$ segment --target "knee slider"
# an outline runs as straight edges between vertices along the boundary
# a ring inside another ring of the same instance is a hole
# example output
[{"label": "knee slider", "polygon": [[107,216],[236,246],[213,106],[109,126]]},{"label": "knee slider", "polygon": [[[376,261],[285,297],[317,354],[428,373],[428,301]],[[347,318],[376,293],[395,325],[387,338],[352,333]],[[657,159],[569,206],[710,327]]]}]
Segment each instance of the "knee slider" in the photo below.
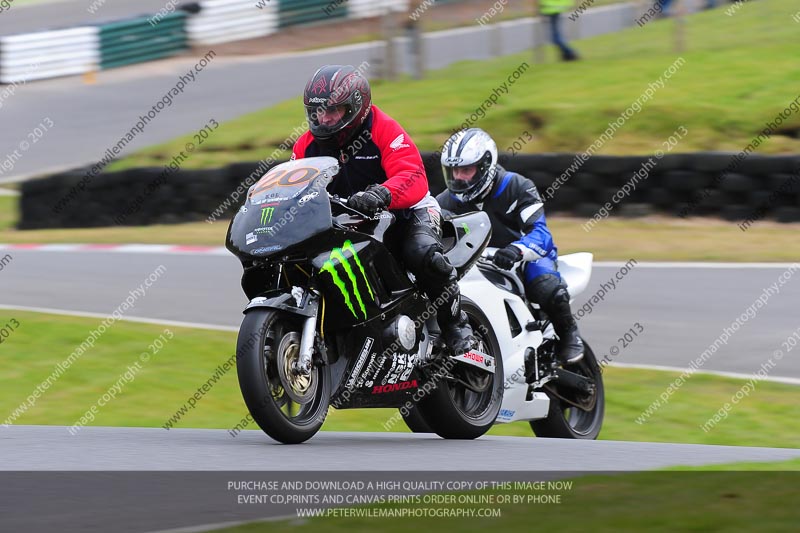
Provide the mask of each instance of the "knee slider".
[{"label": "knee slider", "polygon": [[431,250],[431,254],[429,252],[426,263],[432,274],[446,278],[449,278],[450,274],[453,272],[454,268],[446,256],[439,251]]},{"label": "knee slider", "polygon": [[553,301],[556,304],[565,304],[569,305],[570,297],[569,293],[566,287],[562,283],[555,291],[552,295]]},{"label": "knee slider", "polygon": [[[566,288],[561,280],[558,276],[551,274],[544,274],[535,278],[526,284],[526,291],[528,298],[540,304],[547,302],[556,296],[556,292],[562,289],[566,292]],[[569,301],[568,295],[566,300]]]},{"label": "knee slider", "polygon": [[446,257],[439,250],[431,250],[426,257],[425,264],[425,271],[430,282],[428,286],[440,287],[446,284],[456,281],[457,277],[455,269]]}]

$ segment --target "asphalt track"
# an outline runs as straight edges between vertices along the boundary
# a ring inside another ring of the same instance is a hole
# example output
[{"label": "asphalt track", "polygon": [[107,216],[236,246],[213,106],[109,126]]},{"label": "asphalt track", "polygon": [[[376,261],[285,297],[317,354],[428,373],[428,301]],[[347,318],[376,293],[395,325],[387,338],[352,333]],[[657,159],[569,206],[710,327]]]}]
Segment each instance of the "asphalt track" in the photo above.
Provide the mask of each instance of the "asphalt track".
[{"label": "asphalt track", "polygon": [[[620,266],[595,266],[589,287],[574,303],[572,311],[580,316],[579,327],[599,358],[608,355],[614,363],[656,365],[686,368],[739,318],[741,323],[725,345],[718,344],[718,349],[701,367],[706,370],[752,374],[760,369],[800,325],[796,309],[800,296],[800,270],[796,271],[751,318],[743,314],[788,268],[784,265],[681,265],[641,263],[619,279]],[[246,300],[239,286],[241,267],[232,255],[114,253],[99,251],[73,253],[25,250],[11,250],[12,261],[0,273],[0,304],[109,314],[161,264],[167,269],[127,316],[238,327]],[[800,359],[786,355],[770,373],[770,377],[800,378]],[[602,284],[610,288],[612,278],[617,285],[598,300]],[[582,307],[597,293],[593,307]],[[622,338],[626,332],[633,336],[632,343]],[[0,316],[10,316],[10,312],[0,310]]]},{"label": "asphalt track", "polygon": [[[79,26],[83,24],[92,24],[99,23],[146,14],[151,16],[167,5],[167,0],[51,0],[45,2],[30,4],[12,5],[6,12],[0,13],[0,35],[8,35]],[[92,14],[89,9],[93,4],[98,6]]]},{"label": "asphalt track", "polygon": [[[641,471],[680,465],[700,465],[752,461],[781,461],[800,457],[800,449],[794,449],[612,441],[588,441],[538,438],[486,436],[476,440],[446,440],[430,434],[321,432],[301,446],[278,445],[259,430],[246,430],[233,437],[225,430],[99,427],[84,427],[73,436],[65,426],[12,426],[0,429],[0,471],[278,471],[369,471],[406,470],[412,457],[414,469],[445,471]],[[453,460],[456,457],[481,457],[480,461]]]},{"label": "asphalt track", "polygon": [[[3,529],[10,531],[46,531],[85,532],[209,531],[217,525],[294,515],[296,505],[272,505],[265,501],[255,505],[241,505],[239,494],[286,494],[293,491],[231,489],[232,481],[305,481],[343,480],[379,481],[394,480],[451,482],[457,480],[489,481],[570,479],[579,486],[584,473],[639,471],[678,465],[699,465],[738,462],[780,461],[800,457],[800,450],[784,449],[606,441],[577,441],[486,436],[474,441],[447,441],[425,434],[321,433],[300,447],[274,444],[259,431],[245,431],[233,438],[225,430],[86,427],[72,437],[66,427],[20,427],[0,428],[0,507],[3,513]],[[304,490],[297,494],[360,493],[364,491]],[[412,495],[436,489],[402,491]]]}]

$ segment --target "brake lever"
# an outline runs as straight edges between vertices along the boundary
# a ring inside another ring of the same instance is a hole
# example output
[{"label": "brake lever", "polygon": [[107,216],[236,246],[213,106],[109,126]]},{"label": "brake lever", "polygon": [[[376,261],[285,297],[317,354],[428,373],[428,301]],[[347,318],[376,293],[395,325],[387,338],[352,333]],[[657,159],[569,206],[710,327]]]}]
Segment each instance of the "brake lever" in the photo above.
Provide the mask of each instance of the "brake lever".
[{"label": "brake lever", "polygon": [[352,207],[348,204],[347,200],[342,198],[337,195],[332,195],[328,193],[330,200],[338,204],[351,212],[356,214],[365,220],[374,220],[374,217],[368,215]]}]

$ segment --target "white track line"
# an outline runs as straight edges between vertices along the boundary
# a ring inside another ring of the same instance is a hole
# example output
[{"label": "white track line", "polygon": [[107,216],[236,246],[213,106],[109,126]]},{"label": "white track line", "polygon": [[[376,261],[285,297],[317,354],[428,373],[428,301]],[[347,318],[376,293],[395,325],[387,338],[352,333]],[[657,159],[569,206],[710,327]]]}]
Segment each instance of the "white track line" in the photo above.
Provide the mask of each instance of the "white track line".
[{"label": "white track line", "polygon": [[[180,245],[168,244],[90,244],[83,243],[57,244],[10,244],[0,243],[0,250],[11,251],[58,252],[91,252],[157,254],[194,254],[227,256],[232,254],[224,247]],[[642,261],[629,266],[641,268],[732,269],[787,269],[791,267],[800,268],[800,263],[732,262],[692,262]],[[621,267],[631,263],[620,261],[595,261],[592,266],[599,267]]]},{"label": "white track line", "polygon": [[[138,317],[124,317],[120,320],[132,322],[188,328],[238,332],[238,327],[202,323],[186,322]],[[0,309],[34,312],[79,317],[104,319],[111,315],[98,313],[34,307],[7,305],[0,304]],[[607,366],[626,368],[631,368],[682,373],[691,369],[686,368],[658,365],[611,363]],[[703,370],[695,370],[694,373],[706,374],[739,379],[751,379],[758,375],[723,371]],[[773,376],[767,376],[762,380],[794,385],[800,385],[800,378]]]},{"label": "white track line", "polygon": [[[800,263],[764,263],[744,262],[740,263],[730,262],[638,262],[630,267],[643,268],[684,268],[707,269],[762,269],[766,268],[773,269],[787,269],[793,266],[800,269]],[[602,267],[619,267],[630,264],[628,262],[608,261],[598,261],[593,263],[593,266]]]},{"label": "white track line", "polygon": [[71,244],[0,244],[0,250],[8,251],[57,252],[65,253],[72,252],[90,252],[154,254],[196,254],[233,256],[225,247],[180,245],[140,244]]},{"label": "white track line", "polygon": [[[123,316],[120,320],[125,321],[158,325],[223,331],[238,332],[239,327],[201,323],[177,321],[130,316]],[[36,307],[9,305],[0,304],[0,309],[42,313],[78,317],[105,319],[112,315],[107,314],[88,312]]]},{"label": "white track line", "polygon": [[696,370],[692,371],[690,368],[686,368],[658,365],[633,364],[617,363],[611,363],[607,366],[662,371],[666,371],[680,373],[687,372],[712,375],[747,380],[751,379],[755,377],[760,381],[767,381],[795,385],[800,385],[800,378],[785,377],[777,376],[768,376],[761,379],[756,373],[750,374],[723,371],[703,370]]},{"label": "white track line", "polygon": [[204,524],[193,526],[182,527],[174,529],[152,531],[151,533],[200,533],[235,527],[245,525],[293,520],[297,523],[304,523],[308,520],[305,518],[298,518],[297,515],[283,515],[274,517],[255,519],[250,519],[246,520],[213,524]]}]

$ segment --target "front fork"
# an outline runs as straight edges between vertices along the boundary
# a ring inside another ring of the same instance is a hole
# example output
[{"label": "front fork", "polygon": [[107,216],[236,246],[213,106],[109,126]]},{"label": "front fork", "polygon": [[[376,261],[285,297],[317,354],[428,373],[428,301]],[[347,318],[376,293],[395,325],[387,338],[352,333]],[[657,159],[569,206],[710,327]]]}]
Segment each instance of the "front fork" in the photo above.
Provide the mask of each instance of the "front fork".
[{"label": "front fork", "polygon": [[299,374],[309,375],[313,364],[312,360],[314,347],[314,341],[316,333],[316,327],[317,317],[315,312],[314,316],[305,318],[303,324],[299,355],[294,365],[293,371]]},{"label": "front fork", "polygon": [[301,319],[302,323],[301,341],[298,356],[292,366],[292,371],[298,375],[309,375],[313,366],[313,360],[314,344],[319,303],[319,293],[312,289],[305,289],[296,285],[291,290],[277,291],[267,295],[253,298],[247,306],[245,312],[253,308],[265,308],[296,315]]},{"label": "front fork", "polygon": [[[308,291],[308,299],[306,305],[307,309],[314,310],[311,314],[306,316],[303,321],[299,354],[297,359],[293,367],[293,371],[298,374],[306,375],[310,375],[313,364],[314,343],[316,332],[317,314],[319,299],[319,295],[313,291]],[[299,287],[295,287],[292,291],[293,296],[299,301],[303,301],[303,289]]]}]

